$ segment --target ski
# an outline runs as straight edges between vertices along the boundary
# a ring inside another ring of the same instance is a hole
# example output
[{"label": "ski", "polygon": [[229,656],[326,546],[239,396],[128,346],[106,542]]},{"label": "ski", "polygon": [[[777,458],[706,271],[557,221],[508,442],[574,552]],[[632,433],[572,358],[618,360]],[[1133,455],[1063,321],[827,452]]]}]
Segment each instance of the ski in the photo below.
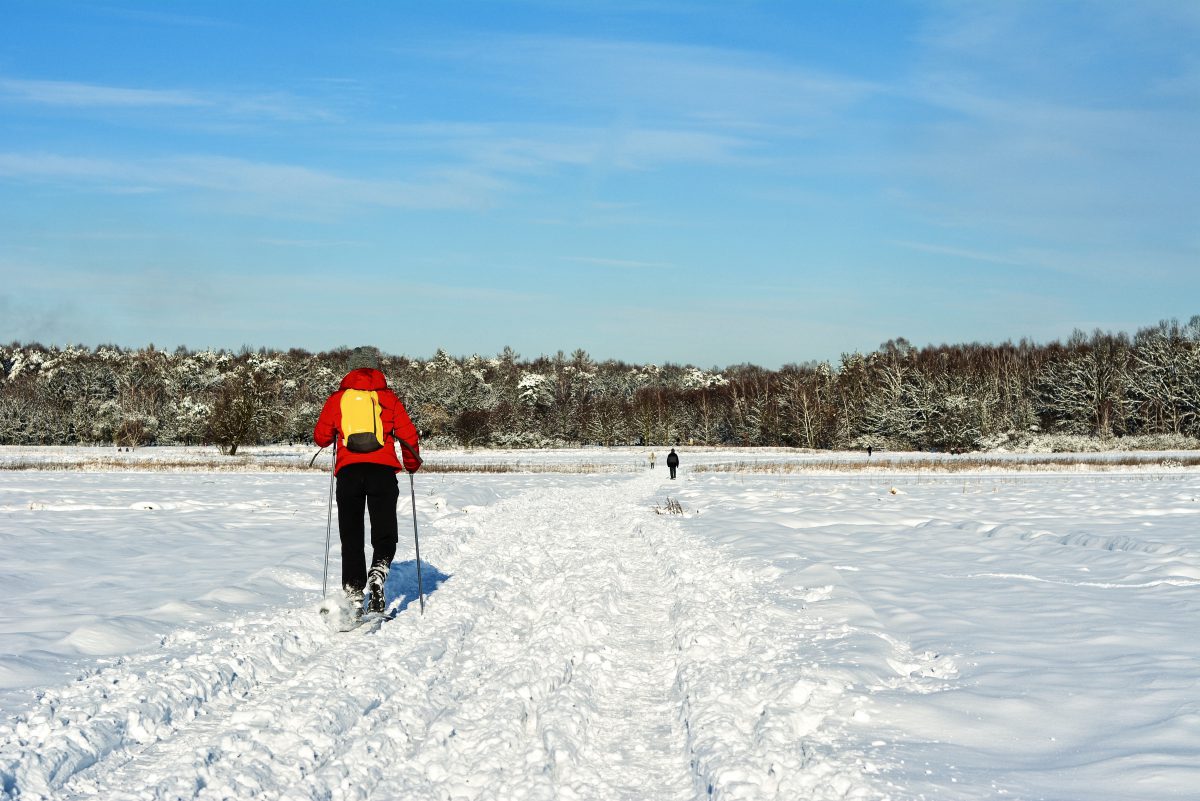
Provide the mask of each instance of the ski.
[{"label": "ski", "polygon": [[323,600],[318,612],[323,623],[330,629],[342,633],[346,633],[364,628],[376,629],[383,623],[393,619],[403,610],[399,608],[388,610],[385,605],[384,611],[372,611],[368,608],[363,608],[361,599],[354,599],[348,606],[333,600]]},{"label": "ski", "polygon": [[359,619],[345,623],[338,629],[339,633],[348,633],[362,628],[366,626],[373,630],[379,628],[383,623],[394,619],[395,614],[377,613],[371,613],[367,612]]},{"label": "ski", "polygon": [[385,621],[394,618],[395,614],[377,613],[364,611],[360,616],[354,617],[350,610],[328,607],[319,610],[322,620],[329,628],[341,633],[346,633],[357,630],[365,626],[376,627]]}]

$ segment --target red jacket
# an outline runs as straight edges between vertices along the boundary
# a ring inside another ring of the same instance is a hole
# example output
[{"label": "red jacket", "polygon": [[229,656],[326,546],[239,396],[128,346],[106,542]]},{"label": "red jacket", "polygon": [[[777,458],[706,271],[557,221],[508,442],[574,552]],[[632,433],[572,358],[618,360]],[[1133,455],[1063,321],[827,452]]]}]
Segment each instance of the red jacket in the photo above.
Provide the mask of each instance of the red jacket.
[{"label": "red jacket", "polygon": [[[314,429],[314,440],[317,445],[327,448],[338,436],[341,419],[341,398],[345,390],[352,389],[376,392],[380,403],[384,434],[384,448],[368,453],[355,453],[344,447],[339,438],[336,454],[335,473],[347,464],[370,463],[386,465],[399,472],[402,468],[414,473],[420,466],[418,434],[403,404],[387,386],[385,376],[377,369],[359,368],[349,372],[342,380],[339,390],[327,399]],[[403,441],[402,449],[403,467],[396,454],[397,439]]]}]

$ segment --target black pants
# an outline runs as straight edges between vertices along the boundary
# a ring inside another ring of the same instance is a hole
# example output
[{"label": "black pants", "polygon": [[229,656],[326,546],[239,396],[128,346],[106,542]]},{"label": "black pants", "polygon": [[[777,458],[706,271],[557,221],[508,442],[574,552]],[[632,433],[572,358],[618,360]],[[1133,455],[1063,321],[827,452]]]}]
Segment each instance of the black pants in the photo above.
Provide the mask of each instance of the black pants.
[{"label": "black pants", "polygon": [[670,478],[675,480],[676,476],[677,466],[669,466],[670,474]]},{"label": "black pants", "polygon": [[366,587],[367,571],[364,556],[364,507],[369,514],[371,523],[372,566],[379,565],[389,566],[396,553],[398,538],[396,510],[399,491],[395,471],[384,465],[360,463],[347,465],[337,472],[336,491],[339,531],[342,549],[342,585],[348,591],[360,592]]}]

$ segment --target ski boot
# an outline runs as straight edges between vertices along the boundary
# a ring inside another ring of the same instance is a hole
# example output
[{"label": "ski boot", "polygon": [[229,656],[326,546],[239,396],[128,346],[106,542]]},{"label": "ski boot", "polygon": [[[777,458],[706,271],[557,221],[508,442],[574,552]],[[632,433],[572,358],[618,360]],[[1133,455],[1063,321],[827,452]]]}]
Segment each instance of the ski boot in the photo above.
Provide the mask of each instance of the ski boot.
[{"label": "ski boot", "polygon": [[361,621],[364,613],[364,592],[360,589],[345,588],[345,592],[347,604],[347,621],[351,624],[356,624]]},{"label": "ski boot", "polygon": [[386,603],[384,589],[388,572],[388,565],[373,565],[368,574],[367,589],[369,594],[368,599],[368,612],[382,614],[386,611]]}]

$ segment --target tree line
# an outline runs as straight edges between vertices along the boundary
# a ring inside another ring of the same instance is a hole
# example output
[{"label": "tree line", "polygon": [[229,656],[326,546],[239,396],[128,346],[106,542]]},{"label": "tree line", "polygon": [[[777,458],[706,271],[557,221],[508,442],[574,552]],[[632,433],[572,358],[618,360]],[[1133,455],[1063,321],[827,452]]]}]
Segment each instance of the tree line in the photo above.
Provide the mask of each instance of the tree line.
[{"label": "tree line", "polygon": [[[886,342],[873,352],[844,354],[839,361],[787,365],[775,371],[748,364],[708,370],[686,365],[639,365],[592,359],[584,350],[524,360],[509,348],[494,357],[454,357],[440,350],[429,360],[381,354],[379,365],[408,408],[426,443],[475,447],[543,447],[565,445],[710,445],[970,450],[1017,442],[1039,432],[1109,437],[1168,434],[1200,439],[1200,315],[1183,324],[1168,320],[1135,333],[1077,332],[1065,342],[943,345],[916,348],[902,338]],[[214,444],[232,454],[242,445],[308,441],[321,405],[349,368],[352,351],[203,350],[14,344],[0,347],[0,445],[116,444],[129,446]]]}]

